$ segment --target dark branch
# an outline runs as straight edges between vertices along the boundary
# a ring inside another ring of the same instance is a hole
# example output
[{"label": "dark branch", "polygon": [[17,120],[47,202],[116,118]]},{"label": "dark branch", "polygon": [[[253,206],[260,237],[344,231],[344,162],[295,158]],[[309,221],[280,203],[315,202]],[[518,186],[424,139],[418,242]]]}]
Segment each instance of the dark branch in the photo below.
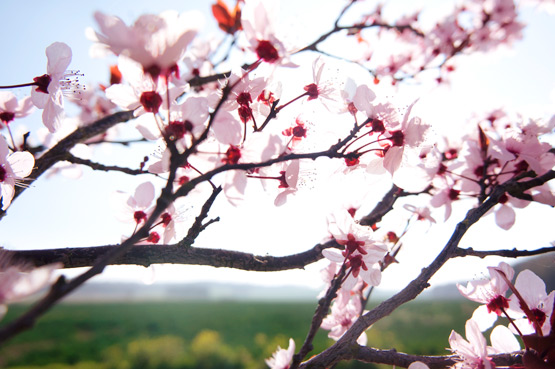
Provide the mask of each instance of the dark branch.
[{"label": "dark branch", "polygon": [[138,169],[134,169],[116,166],[109,166],[105,165],[89,160],[76,157],[70,153],[66,153],[63,160],[74,164],[78,164],[85,165],[95,170],[105,171],[107,172],[112,171],[116,171],[121,172],[132,175],[148,174],[157,176],[158,175],[150,172]]},{"label": "dark branch", "polygon": [[500,256],[510,258],[515,258],[522,257],[539,255],[551,252],[555,252],[555,246],[553,247],[545,247],[540,249],[534,250],[517,250],[516,248],[511,250],[497,250],[481,251],[477,251],[471,248],[465,249],[458,248],[456,249],[454,257],[458,257],[473,256],[477,257],[484,258],[488,256]]},{"label": "dark branch", "polygon": [[[392,365],[396,367],[408,367],[412,362],[419,361],[425,363],[431,369],[435,369],[446,368],[456,363],[458,359],[456,355],[442,356],[425,356],[411,355],[404,353],[400,353],[393,350],[381,350],[368,347],[359,346],[353,351],[353,355],[348,359],[353,359],[365,362]],[[508,366],[522,363],[522,353],[515,354],[503,354],[490,356],[494,362],[496,366]]]},{"label": "dark branch", "polygon": [[[248,253],[227,250],[189,247],[182,247],[187,245],[135,245],[122,255],[110,262],[111,265],[137,265],[148,266],[154,264],[169,263],[191,265],[204,265],[216,267],[224,267],[255,271],[277,271],[302,268],[321,259],[321,251],[326,248],[341,247],[334,240],[323,244],[319,244],[308,250],[301,253],[278,257],[270,256],[259,256]],[[21,261],[38,267],[56,262],[62,262],[65,268],[90,267],[96,260],[118,246],[116,245],[103,246],[76,248],[67,248],[43,250],[11,251],[11,256],[14,262]]]}]

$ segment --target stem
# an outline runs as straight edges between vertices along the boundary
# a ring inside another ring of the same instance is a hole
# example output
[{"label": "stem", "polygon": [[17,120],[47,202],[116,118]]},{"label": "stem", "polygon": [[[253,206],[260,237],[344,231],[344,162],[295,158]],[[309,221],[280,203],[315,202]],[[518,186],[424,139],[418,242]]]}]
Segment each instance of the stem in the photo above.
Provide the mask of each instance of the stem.
[{"label": "stem", "polygon": [[38,85],[37,82],[31,82],[33,83],[18,84],[16,85],[0,86],[0,89],[7,89],[16,88],[25,87],[34,86]]},{"label": "stem", "polygon": [[307,96],[309,95],[308,92],[306,92],[302,94],[288,102],[280,106],[275,109],[276,114],[284,108],[292,103],[305,96]]}]

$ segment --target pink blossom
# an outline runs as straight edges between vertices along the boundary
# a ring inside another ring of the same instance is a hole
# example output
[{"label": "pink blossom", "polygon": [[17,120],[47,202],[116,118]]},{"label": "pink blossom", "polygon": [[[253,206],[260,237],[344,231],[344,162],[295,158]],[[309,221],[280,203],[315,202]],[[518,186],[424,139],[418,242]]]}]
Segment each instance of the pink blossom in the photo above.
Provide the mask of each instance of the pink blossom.
[{"label": "pink blossom", "polygon": [[30,174],[34,165],[34,158],[32,154],[28,152],[14,152],[10,154],[8,145],[3,136],[0,136],[0,195],[2,202],[2,210],[6,210],[10,204],[15,192],[15,185],[22,185],[23,181],[22,180]]},{"label": "pink blossom", "polygon": [[476,322],[472,320],[467,320],[465,327],[465,330],[467,341],[461,335],[454,331],[451,332],[449,339],[451,350],[461,357],[462,361],[455,365],[456,367],[462,369],[493,369],[496,367],[488,356],[487,343]]},{"label": "pink blossom", "polygon": [[348,290],[352,289],[360,279],[369,284],[374,286],[379,285],[381,278],[381,270],[378,263],[385,255],[387,251],[387,246],[372,240],[373,234],[372,230],[368,227],[361,226],[355,223],[353,219],[347,211],[334,214],[330,219],[328,223],[328,230],[339,244],[345,246],[345,250],[341,254],[338,250],[326,249],[321,252],[328,260],[341,264],[345,263],[348,269],[348,275],[342,287]]},{"label": "pink blossom", "polygon": [[255,104],[257,104],[257,97],[264,91],[265,86],[267,88],[266,79],[262,77],[253,78],[251,74],[243,70],[233,71],[227,83],[230,85],[234,86],[228,98],[222,107],[224,109],[231,112],[236,110],[238,116],[243,124],[246,124],[253,119],[255,109],[253,109]]},{"label": "pink blossom", "polygon": [[0,122],[5,124],[6,126],[12,121],[16,118],[21,118],[26,116],[30,114],[34,109],[33,104],[30,97],[26,97],[18,101],[16,97],[13,93],[5,91],[0,91]]},{"label": "pink blossom", "polygon": [[183,222],[184,222],[185,218],[182,213],[178,210],[173,203],[166,208],[165,212],[161,215],[153,228],[158,234],[162,232],[162,239],[164,244],[169,244],[173,240],[174,240],[181,234]]},{"label": "pink blossom", "polygon": [[241,22],[244,33],[250,45],[250,49],[257,54],[258,59],[275,65],[279,64],[283,66],[297,66],[290,62],[288,58],[289,53],[284,45],[276,35],[275,25],[279,12],[278,7],[280,2],[264,0],[251,0],[245,2],[241,15]]},{"label": "pink blossom", "polygon": [[409,153],[405,153],[405,148],[415,148],[419,147],[425,142],[427,132],[431,125],[424,123],[419,117],[414,117],[409,120],[409,116],[413,106],[417,102],[414,102],[407,110],[403,118],[400,129],[388,130],[389,135],[388,139],[391,141],[391,145],[386,150],[383,164],[385,169],[392,174],[400,167],[405,156],[409,156],[414,154],[414,152]]},{"label": "pink blossom", "polygon": [[505,296],[509,286],[501,275],[503,274],[509,282],[514,277],[514,271],[512,267],[503,261],[497,267],[487,267],[491,278],[488,280],[472,281],[468,283],[466,287],[457,284],[460,293],[465,297],[471,300],[484,304],[476,309],[473,315],[472,319],[478,323],[482,331],[490,327],[501,313],[509,308],[509,301]]},{"label": "pink blossom", "polygon": [[[21,265],[7,265],[9,266],[0,265],[0,320],[4,316],[7,310],[6,304],[20,301],[25,298],[34,294],[51,283],[52,277],[54,271],[63,267],[62,263],[55,263],[32,269]],[[4,254],[0,254],[0,259],[5,259]],[[4,265],[7,260],[0,260]]]},{"label": "pink blossom", "polygon": [[430,201],[430,206],[436,207],[445,206],[445,215],[444,219],[445,221],[450,217],[452,210],[452,202],[458,200],[461,192],[458,188],[447,186],[449,187],[439,188],[439,191],[435,193]]},{"label": "pink blossom", "polygon": [[[118,67],[124,79],[129,84],[115,84],[106,89],[106,97],[115,104],[127,110],[134,110],[134,116],[139,116],[148,112],[156,113],[167,106],[166,85],[155,80],[144,73],[139,64],[128,58],[124,57],[119,57],[118,62]],[[183,88],[176,88],[170,91],[170,95],[176,97],[183,92]]]},{"label": "pink blossom", "polygon": [[481,332],[478,325],[474,320],[471,319],[466,321],[465,328],[466,340],[456,332],[452,331],[449,338],[451,348],[462,360],[455,364],[454,368],[461,369],[495,369],[495,365],[488,356],[494,354],[509,353],[520,350],[520,345],[511,331],[507,328],[503,326],[498,326],[494,328],[490,336],[492,346],[488,346],[485,338]]},{"label": "pink blossom", "polygon": [[426,221],[426,220],[431,223],[436,223],[435,219],[431,216],[431,212],[429,208],[424,206],[425,207],[418,207],[418,208],[414,206],[409,204],[405,204],[403,207],[407,210],[413,213],[417,220],[422,221]]},{"label": "pink blossom", "polygon": [[108,50],[117,55],[123,55],[136,61],[141,65],[145,73],[150,75],[155,81],[160,76],[167,77],[174,73],[179,77],[179,72],[177,64],[183,57],[188,45],[196,35],[199,24],[199,14],[195,12],[179,14],[175,11],[167,11],[158,15],[146,14],[139,17],[132,26],[128,26],[118,17],[96,12],[94,16],[99,28],[99,33],[88,29],[88,37],[97,43],[91,51],[97,55],[102,52]]},{"label": "pink blossom", "polygon": [[154,185],[150,182],[144,182],[137,187],[133,195],[129,195],[123,192],[118,191],[118,192],[114,194],[114,198],[112,203],[114,206],[116,211],[115,215],[120,221],[133,224],[137,226],[141,223],[144,223],[147,219],[150,208],[154,199],[155,193]]},{"label": "pink blossom", "polygon": [[[534,316],[541,329],[543,335],[548,335],[551,329],[550,319],[553,312],[553,307],[555,296],[555,290],[547,296],[545,282],[530,270],[523,270],[517,277],[515,283],[515,287]],[[517,299],[515,295],[512,295],[509,302],[509,315],[515,320],[514,322],[524,335],[535,333],[535,328],[533,322],[528,318],[521,307],[521,302]],[[512,324],[509,328],[513,329]]]},{"label": "pink blossom", "polygon": [[82,75],[77,71],[65,71],[72,60],[72,53],[70,47],[64,43],[56,42],[47,47],[46,51],[47,61],[47,74],[34,78],[37,87],[33,87],[31,91],[31,100],[35,106],[43,110],[42,118],[44,125],[48,128],[50,132],[55,132],[60,126],[64,116],[64,102],[63,97],[64,93],[77,93],[84,87],[78,83],[78,77]]},{"label": "pink blossom", "polygon": [[362,307],[359,298],[355,296],[354,298],[349,299],[346,304],[342,304],[337,301],[332,305],[330,314],[323,319],[321,326],[322,329],[330,330],[328,337],[337,340],[342,337],[345,332],[349,329],[358,318],[360,316]]},{"label": "pink blossom", "polygon": [[339,86],[334,86],[331,79],[323,79],[322,76],[324,71],[325,63],[320,56],[314,60],[312,67],[313,69],[313,83],[305,86],[304,89],[308,95],[308,101],[317,99],[329,110],[333,112],[338,112],[342,110],[344,103]]},{"label": "pink blossom", "polygon": [[178,142],[181,146],[185,147],[190,140],[185,140],[195,137],[204,131],[209,115],[209,107],[207,99],[203,97],[197,97],[189,96],[179,104],[172,103],[170,109],[170,122],[165,122],[161,125],[150,115],[143,115],[137,119],[137,129],[147,140],[156,140],[164,136],[170,140]]},{"label": "pink blossom", "polygon": [[272,369],[288,369],[293,358],[295,351],[295,342],[291,337],[289,340],[289,346],[287,350],[283,349],[278,346],[277,351],[273,354],[271,358],[265,360],[266,364]]},{"label": "pink blossom", "polygon": [[[221,162],[225,164],[252,163],[263,162],[276,157],[285,151],[285,147],[283,141],[279,136],[262,132],[255,132],[240,146],[230,145],[222,156]],[[247,184],[247,172],[243,170],[232,170],[227,172],[223,186],[224,193],[231,204],[236,205],[243,200]]]}]

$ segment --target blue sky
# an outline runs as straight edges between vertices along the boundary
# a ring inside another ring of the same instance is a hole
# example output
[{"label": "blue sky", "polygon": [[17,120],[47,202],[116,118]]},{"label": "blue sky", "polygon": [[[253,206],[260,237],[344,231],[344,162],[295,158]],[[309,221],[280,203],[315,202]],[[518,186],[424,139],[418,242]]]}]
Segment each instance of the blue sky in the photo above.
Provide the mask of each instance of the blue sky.
[{"label": "blue sky", "polygon": [[[506,107],[543,116],[555,106],[555,74],[552,63],[555,58],[555,23],[550,15],[530,10],[523,13],[523,20],[530,24],[524,31],[525,39],[515,43],[514,47],[490,54],[459,58],[451,87],[419,89],[406,87],[402,92],[408,100],[421,97],[417,110],[441,130],[451,130],[472,114],[486,108]],[[90,43],[85,37],[84,28],[94,26],[92,15],[95,10],[118,15],[129,23],[145,12],[156,13],[169,9],[181,11],[197,9],[206,15],[207,32],[219,32],[210,18],[210,1],[101,1],[87,2],[45,1],[24,2],[11,0],[0,2],[0,11],[3,15],[3,56],[0,60],[1,84],[26,83],[45,72],[46,58],[43,50],[54,41],[66,42],[72,49],[74,58],[69,68],[83,71],[85,83],[105,82],[108,77],[108,61],[88,58]],[[42,178],[10,207],[8,216],[0,222],[1,241],[7,248],[22,249],[99,245],[119,242],[122,232],[121,225],[97,205],[109,198],[111,192],[118,189],[132,191],[138,180],[117,174],[105,175],[86,170],[83,178],[78,181],[59,177],[50,179]],[[237,231],[239,224],[229,218],[245,219],[262,210],[253,204],[237,210],[198,241],[200,246],[225,247],[263,254],[281,255],[306,250],[326,235],[321,216],[306,217],[287,208],[275,209],[265,217],[256,216],[248,235]],[[553,210],[541,207],[539,214],[529,210],[524,216],[518,215],[516,228],[509,233],[497,231],[490,216],[466,238],[467,244],[495,248],[507,247],[532,248],[546,246],[552,235],[535,233],[535,238],[531,240],[529,231],[539,217],[553,217]],[[324,265],[319,264],[302,271],[274,274],[259,274],[194,267],[159,270],[159,279],[175,280],[222,279],[277,284],[285,283],[308,284],[320,283],[317,271]],[[311,40],[320,33],[328,30],[334,19],[330,17],[326,26],[318,27],[318,22],[327,21],[324,17],[306,22],[306,18],[316,7],[337,8],[345,2],[327,0],[325,5],[320,1],[295,2],[283,1],[281,16],[301,39]],[[383,281],[387,288],[397,288],[425,265],[429,257],[418,250],[407,250],[407,257],[419,257],[423,264],[403,265],[408,274],[402,276],[393,270],[389,279]],[[429,255],[442,246],[453,229],[453,222],[462,218],[463,210],[453,215],[451,222],[433,234],[422,231],[418,235],[426,238],[430,248]],[[459,269],[463,264],[457,262],[443,272],[442,281],[458,279],[475,275],[482,262],[475,263],[476,268]],[[419,3],[437,5],[439,1],[397,1],[400,10]],[[107,158],[126,161],[126,151],[117,147]],[[36,113],[25,122],[32,128],[39,126],[40,114]],[[283,228],[267,231],[267,224],[277,220],[284,222]],[[125,275],[147,275],[141,268],[126,268]],[[116,268],[106,274],[113,278],[122,278],[121,269]],[[229,235],[241,241],[228,245]],[[30,93],[26,89],[18,92],[19,97]],[[222,212],[229,213],[230,209],[222,204]],[[138,148],[148,154],[151,148]],[[223,240],[216,235],[227,235]]]}]

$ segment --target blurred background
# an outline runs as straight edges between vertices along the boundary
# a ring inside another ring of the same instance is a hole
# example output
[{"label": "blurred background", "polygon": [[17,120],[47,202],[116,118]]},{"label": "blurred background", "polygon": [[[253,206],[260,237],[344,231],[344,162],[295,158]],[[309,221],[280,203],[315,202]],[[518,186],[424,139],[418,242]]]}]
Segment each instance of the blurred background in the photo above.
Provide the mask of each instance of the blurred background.
[{"label": "blurred background", "polygon": [[[24,333],[0,349],[0,368],[261,368],[278,344],[285,348],[291,335],[300,347],[322,286],[319,272],[327,262],[318,262],[302,270],[273,273],[257,273],[197,266],[110,267],[41,319],[36,329]],[[405,104],[420,98],[413,112],[432,124],[439,134],[460,129],[469,118],[500,107],[535,117],[549,117],[555,105],[555,78],[550,61],[555,60],[553,15],[526,7],[520,18],[527,24],[523,40],[491,53],[459,57],[449,86],[438,87],[424,83],[401,85],[394,90],[386,86],[375,86],[377,95],[390,96]],[[91,15],[98,10],[119,16],[129,25],[142,13],[157,13],[169,9],[201,12],[206,20],[203,35],[223,36],[210,12],[212,1],[110,1],[78,2],[54,1],[33,3],[8,0],[0,3],[4,30],[1,85],[26,83],[46,71],[45,48],[56,40],[67,43],[74,53],[70,68],[83,71],[85,84],[92,86],[109,79],[109,67],[116,59],[91,59],[84,28],[96,26]],[[133,191],[139,179],[117,174],[108,175],[85,169],[78,181],[60,176],[42,178],[15,201],[0,224],[0,246],[14,250],[105,245],[117,243],[128,229],[107,214],[108,200],[115,190]],[[327,207],[318,205],[317,192],[279,208],[271,208],[271,198],[234,208],[225,201],[217,202],[211,214],[223,218],[199,238],[194,246],[232,249],[259,254],[284,255],[307,250],[326,237]],[[460,300],[454,283],[485,277],[486,266],[499,264],[499,258],[451,261],[432,279],[432,290],[368,331],[371,345],[417,354],[445,354],[449,332],[454,328],[461,333],[476,304]],[[439,227],[414,227],[404,240],[406,247],[398,257],[399,263],[388,268],[374,297],[376,302],[400,290],[435,257],[471,205],[456,207],[449,221]],[[460,246],[485,250],[506,248],[531,249],[548,246],[554,240],[544,221],[553,219],[553,209],[533,204],[517,213],[517,224],[508,232],[499,229],[489,215],[471,229]],[[329,29],[346,1],[282,1],[280,20],[298,44],[307,44]],[[427,9],[423,17],[431,22],[449,9],[450,1],[404,1],[392,1],[384,11],[391,17],[420,8]],[[140,148],[132,157],[124,148],[116,148],[101,159],[136,168],[136,156],[150,153],[151,148]],[[553,271],[554,256],[526,260],[527,267],[539,274]],[[406,220],[385,218],[381,227],[401,231]],[[38,111],[23,122],[30,131],[42,127]],[[331,343],[321,331],[315,346],[317,352]],[[376,203],[388,189],[389,184],[376,184]],[[6,321],[20,313],[25,306],[10,307]],[[352,70],[363,81],[372,79],[360,71]],[[66,270],[61,273],[71,277],[83,270]],[[367,1],[367,12],[375,7],[375,2]],[[30,91],[14,91],[20,98]],[[326,12],[313,17],[315,8]],[[311,79],[311,71],[304,71],[307,79]],[[435,219],[443,219],[440,211]]]}]

